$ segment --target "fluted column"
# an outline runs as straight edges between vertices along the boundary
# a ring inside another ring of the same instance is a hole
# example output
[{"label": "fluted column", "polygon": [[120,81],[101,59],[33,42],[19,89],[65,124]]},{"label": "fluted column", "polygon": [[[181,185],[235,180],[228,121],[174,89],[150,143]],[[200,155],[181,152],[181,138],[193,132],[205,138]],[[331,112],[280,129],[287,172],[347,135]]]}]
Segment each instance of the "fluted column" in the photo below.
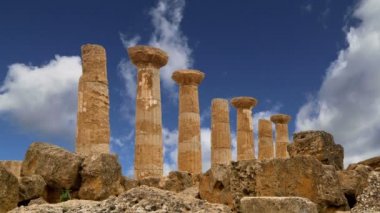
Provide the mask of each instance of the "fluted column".
[{"label": "fluted column", "polygon": [[217,98],[212,100],[211,113],[211,165],[212,167],[218,164],[222,164],[227,165],[231,162],[231,143],[230,128],[229,109],[229,105],[228,100],[224,99]]},{"label": "fluted column", "polygon": [[81,154],[100,153],[109,153],[110,134],[109,113],[109,98],[107,74],[106,61],[106,51],[102,46],[93,44],[86,44],[81,47],[82,55],[82,66],[83,72],[80,78],[78,88],[78,104],[77,121],[76,144],[76,152]]},{"label": "fluted column", "polygon": [[276,158],[286,158],[288,157],[287,146],[289,142],[288,129],[288,124],[291,119],[292,118],[288,115],[282,114],[275,114],[277,115],[272,115],[270,119],[274,124],[275,122],[276,136]]},{"label": "fluted column", "polygon": [[268,120],[264,119],[259,119],[258,126],[258,136],[259,140],[258,147],[258,158],[259,160],[272,159],[274,158],[274,153],[273,138],[272,131],[273,133],[272,126],[272,122]]},{"label": "fluted column", "polygon": [[244,160],[248,160],[255,159],[254,150],[254,142],[252,114],[252,108],[256,106],[257,102],[256,98],[248,97],[236,97],[231,100],[231,104],[237,109],[237,161]]},{"label": "fluted column", "polygon": [[172,78],[179,86],[179,123],[178,154],[178,171],[185,171],[196,174],[200,174],[202,171],[202,162],[200,136],[200,117],[199,108],[198,87],[204,78],[204,73],[197,70],[179,70],[172,73]]},{"label": "fluted column", "polygon": [[160,73],[159,69],[167,63],[168,57],[166,53],[160,49],[148,46],[137,46],[128,48],[128,53],[132,63],[136,66],[138,71],[137,76],[136,114],[135,137],[135,163],[134,167],[135,177],[139,179],[146,177],[160,177],[163,173],[163,154],[162,131],[162,115],[161,106],[160,83]]}]

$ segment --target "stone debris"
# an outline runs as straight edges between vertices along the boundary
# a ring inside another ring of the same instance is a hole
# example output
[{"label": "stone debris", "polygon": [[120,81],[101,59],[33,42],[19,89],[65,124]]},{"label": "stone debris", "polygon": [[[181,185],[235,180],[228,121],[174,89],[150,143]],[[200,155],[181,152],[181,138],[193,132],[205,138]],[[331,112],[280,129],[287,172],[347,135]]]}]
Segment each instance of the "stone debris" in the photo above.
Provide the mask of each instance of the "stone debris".
[{"label": "stone debris", "polygon": [[241,199],[241,209],[240,209],[242,213],[252,213],[256,212],[269,213],[318,213],[317,206],[316,204],[305,198],[297,197],[245,197]]},{"label": "stone debris", "polygon": [[107,74],[106,50],[102,46],[93,44],[87,44],[82,46],[82,61],[83,73],[79,80],[78,91],[78,104],[77,121],[76,144],[76,152],[81,154],[102,153],[109,153],[110,135],[109,112],[109,96]]},{"label": "stone debris", "polygon": [[24,176],[19,179],[19,203],[27,202],[33,199],[35,199],[46,196],[46,183],[42,176],[38,175],[31,175],[29,176]]},{"label": "stone debris", "polygon": [[250,97],[236,97],[231,100],[231,104],[237,109],[237,131],[236,129],[237,135],[237,161],[244,160],[250,160],[255,159],[254,140],[252,110],[257,104],[257,99]]},{"label": "stone debris", "polygon": [[350,210],[354,213],[360,213],[364,212],[369,213],[380,212],[380,172],[374,171],[372,172],[371,172],[368,178],[368,186],[364,189],[362,194],[360,194],[357,198],[357,203],[353,209]]},{"label": "stone debris", "polygon": [[195,174],[200,174],[202,171],[202,156],[200,138],[200,119],[199,104],[198,89],[199,85],[203,80],[205,76],[203,72],[196,70],[178,70],[172,73],[172,78],[179,86],[179,113],[178,136],[178,170],[189,172]]},{"label": "stone debris", "polygon": [[282,114],[275,114],[270,117],[271,121],[275,124],[276,134],[276,158],[285,158],[289,157],[289,155],[287,151],[287,146],[289,143],[288,128],[288,124],[292,118],[288,115]]},{"label": "stone debris", "polygon": [[376,157],[375,157],[362,161],[359,162],[354,164],[350,164],[347,169],[348,170],[354,169],[359,165],[365,165],[370,167],[374,170],[376,170],[380,171],[380,156]]},{"label": "stone debris", "polygon": [[211,168],[218,164],[222,164],[226,165],[230,164],[232,159],[231,140],[230,129],[229,106],[229,102],[225,99],[217,98],[212,100],[211,109]]},{"label": "stone debris", "polygon": [[1,165],[0,166],[0,213],[4,213],[16,207],[18,203],[19,199],[19,186],[17,177],[15,176]]},{"label": "stone debris", "polygon": [[142,212],[155,212],[159,213],[174,212],[187,212],[210,213],[208,212],[217,213],[227,213],[232,211],[228,207],[220,204],[211,204],[205,201],[186,196],[182,196],[175,193],[145,186],[139,186],[141,187],[131,189],[117,197],[112,196],[106,200],[102,201],[72,200],[57,204],[51,204],[35,205],[24,207],[19,207],[9,212],[12,213],[21,213],[25,212],[34,213],[64,213],[62,212],[70,213],[83,212],[81,213],[111,212],[115,213],[122,212],[129,212],[133,213]]},{"label": "stone debris", "polygon": [[2,166],[10,172],[15,176],[18,178],[20,177],[22,162],[23,161],[9,160],[3,160],[5,161],[0,161],[0,166]]},{"label": "stone debris", "polygon": [[293,136],[294,143],[288,145],[288,151],[291,157],[306,155],[312,156],[316,158],[324,164],[327,165],[332,165],[338,170],[342,170],[343,168],[344,148],[340,145],[335,143],[332,135],[326,132],[322,131],[306,131],[302,132],[296,133]]},{"label": "stone debris", "polygon": [[160,68],[167,64],[168,58],[167,54],[160,49],[148,46],[137,46],[128,48],[128,54],[132,62],[138,68],[137,79],[136,112],[135,139],[135,152],[134,173],[137,180],[145,177],[161,177],[163,173],[163,154],[162,131],[162,117],[161,104],[160,81]]}]

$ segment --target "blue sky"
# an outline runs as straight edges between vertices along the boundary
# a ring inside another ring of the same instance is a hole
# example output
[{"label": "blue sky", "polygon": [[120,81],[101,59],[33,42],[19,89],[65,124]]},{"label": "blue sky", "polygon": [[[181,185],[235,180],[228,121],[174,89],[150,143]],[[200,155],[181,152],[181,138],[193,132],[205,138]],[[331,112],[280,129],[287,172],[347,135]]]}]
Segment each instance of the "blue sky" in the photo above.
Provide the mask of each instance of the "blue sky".
[{"label": "blue sky", "polygon": [[[305,0],[279,1],[275,0],[241,1],[237,4],[230,1],[196,1],[174,0],[140,1],[73,1],[54,2],[46,1],[9,1],[0,2],[0,160],[21,160],[27,148],[32,141],[44,141],[62,146],[74,151],[75,135],[77,82],[81,73],[80,46],[87,43],[101,44],[106,48],[111,107],[110,112],[112,138],[111,143],[112,151],[118,154],[125,174],[132,175],[134,152],[134,102],[136,69],[130,64],[125,48],[135,44],[149,44],[166,50],[170,57],[168,65],[162,69],[162,100],[165,153],[165,172],[176,169],[177,120],[178,112],[177,87],[169,77],[175,69],[192,68],[201,70],[207,75],[199,88],[202,125],[203,170],[210,166],[210,106],[212,98],[231,98],[237,96],[252,96],[260,101],[254,111],[254,119],[265,118],[276,112],[290,114],[293,118],[289,126],[290,133],[301,130],[322,129],[332,133],[336,141],[345,147],[345,164],[380,154],[380,29],[380,2],[376,0],[319,1]],[[231,107],[231,129],[234,136],[236,121],[236,111]]]}]

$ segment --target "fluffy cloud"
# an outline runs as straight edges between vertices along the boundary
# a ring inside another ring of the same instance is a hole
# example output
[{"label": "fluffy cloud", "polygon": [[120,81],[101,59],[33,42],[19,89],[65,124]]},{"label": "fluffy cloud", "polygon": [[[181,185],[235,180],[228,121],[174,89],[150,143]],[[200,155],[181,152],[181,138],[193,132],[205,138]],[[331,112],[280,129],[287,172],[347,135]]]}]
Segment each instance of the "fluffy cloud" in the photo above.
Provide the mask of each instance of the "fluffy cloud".
[{"label": "fluffy cloud", "polygon": [[298,130],[321,129],[331,132],[334,136],[336,142],[342,144],[345,148],[345,161],[346,165],[372,156],[380,155],[379,143],[380,139],[380,60],[380,1],[376,0],[362,0],[354,11],[353,16],[361,21],[356,27],[350,27],[346,36],[348,46],[339,52],[338,58],[331,64],[327,71],[326,75],[316,98],[312,98],[304,105],[300,109],[297,115],[296,127]]},{"label": "fluffy cloud", "polygon": [[8,115],[26,130],[33,131],[41,134],[67,136],[73,136],[75,131],[77,100],[77,86],[79,78],[82,72],[80,57],[75,56],[71,57],[60,56],[57,56],[47,64],[40,66],[33,66],[19,63],[10,65],[5,79],[3,83],[0,87],[0,114]]}]

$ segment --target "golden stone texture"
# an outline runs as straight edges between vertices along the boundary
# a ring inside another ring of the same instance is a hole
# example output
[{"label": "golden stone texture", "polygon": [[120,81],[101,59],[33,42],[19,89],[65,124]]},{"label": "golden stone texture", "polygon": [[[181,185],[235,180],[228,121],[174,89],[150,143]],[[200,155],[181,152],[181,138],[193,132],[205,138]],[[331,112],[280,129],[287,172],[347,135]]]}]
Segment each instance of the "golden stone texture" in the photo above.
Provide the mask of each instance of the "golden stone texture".
[{"label": "golden stone texture", "polygon": [[273,138],[272,131],[273,133],[272,126],[272,122],[268,120],[264,119],[259,119],[258,126],[258,136],[259,140],[258,147],[258,158],[259,160],[272,159],[274,158],[274,153]]},{"label": "golden stone texture", "polygon": [[276,134],[276,158],[286,158],[289,156],[287,150],[287,146],[289,142],[288,129],[288,124],[291,119],[291,116],[283,114],[275,114],[277,115],[272,115],[270,119],[274,124],[275,122]]},{"label": "golden stone texture", "polygon": [[168,57],[166,53],[160,49],[148,46],[135,46],[127,49],[128,54],[132,62],[138,69],[137,78],[136,112],[135,139],[135,157],[134,170],[136,179],[141,179],[147,177],[161,177],[163,174],[163,154],[162,131],[162,116],[161,105],[160,82],[160,73],[159,69],[167,63]]},{"label": "golden stone texture", "polygon": [[87,44],[82,46],[82,60],[83,72],[79,82],[77,123],[76,144],[76,152],[86,155],[92,153],[109,153],[110,134],[109,113],[109,98],[107,74],[106,59],[106,51],[102,46],[93,44]]},{"label": "golden stone texture", "polygon": [[211,120],[211,166],[213,167],[218,164],[222,164],[227,165],[231,162],[231,143],[230,128],[229,109],[229,105],[228,100],[224,99],[217,98],[212,100],[211,113],[212,113]]},{"label": "golden stone texture", "polygon": [[200,137],[200,119],[199,106],[198,87],[204,78],[205,74],[197,70],[179,70],[172,73],[172,78],[179,86],[179,127],[178,150],[178,170],[189,172],[195,174],[200,174],[202,171],[202,161]]},{"label": "golden stone texture", "polygon": [[248,160],[255,159],[253,129],[252,112],[252,108],[256,106],[257,102],[256,98],[248,97],[236,97],[231,100],[231,104],[237,109],[237,161],[244,160]]},{"label": "golden stone texture", "polygon": [[23,161],[9,160],[2,160],[4,161],[0,161],[0,166],[3,166],[7,171],[11,173],[18,178],[20,177],[21,170],[22,164]]}]

